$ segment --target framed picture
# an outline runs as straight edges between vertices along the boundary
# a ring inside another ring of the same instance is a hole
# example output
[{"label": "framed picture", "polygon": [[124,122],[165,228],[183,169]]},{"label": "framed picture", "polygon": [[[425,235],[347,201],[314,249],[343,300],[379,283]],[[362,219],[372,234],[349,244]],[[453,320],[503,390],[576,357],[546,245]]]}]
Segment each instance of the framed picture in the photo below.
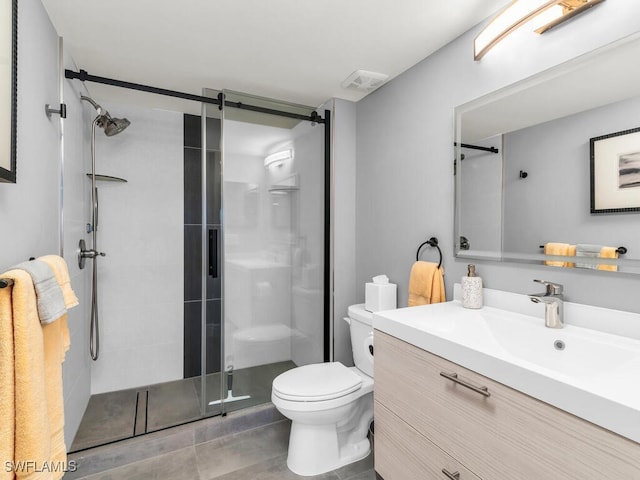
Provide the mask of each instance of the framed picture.
[{"label": "framed picture", "polygon": [[17,0],[0,0],[0,56],[0,182],[16,183],[16,133],[17,109]]},{"label": "framed picture", "polygon": [[603,213],[640,212],[640,128],[635,128],[590,139],[591,207],[591,214]]}]

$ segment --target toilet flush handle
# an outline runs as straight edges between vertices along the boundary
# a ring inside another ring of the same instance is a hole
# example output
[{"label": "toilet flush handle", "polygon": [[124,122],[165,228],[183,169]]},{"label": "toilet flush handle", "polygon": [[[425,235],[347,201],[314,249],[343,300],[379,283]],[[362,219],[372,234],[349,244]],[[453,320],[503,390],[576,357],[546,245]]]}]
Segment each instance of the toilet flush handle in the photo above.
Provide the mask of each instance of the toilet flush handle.
[{"label": "toilet flush handle", "polygon": [[373,334],[369,334],[371,335],[368,335],[364,342],[367,349],[369,353],[373,358],[374,355],[374,347],[373,342],[374,344],[374,339]]},{"label": "toilet flush handle", "polygon": [[350,317],[343,317],[343,319],[347,324],[351,325],[351,321]]}]

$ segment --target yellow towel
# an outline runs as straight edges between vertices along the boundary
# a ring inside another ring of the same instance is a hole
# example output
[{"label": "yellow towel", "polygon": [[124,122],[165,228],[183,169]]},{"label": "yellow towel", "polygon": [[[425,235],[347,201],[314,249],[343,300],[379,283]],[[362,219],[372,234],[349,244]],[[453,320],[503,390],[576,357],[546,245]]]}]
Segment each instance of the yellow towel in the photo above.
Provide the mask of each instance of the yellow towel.
[{"label": "yellow towel", "polygon": [[[13,473],[5,471],[4,462],[14,460],[15,414],[15,387],[13,323],[11,287],[0,288],[0,459],[2,463],[0,470],[0,479],[14,479]],[[35,291],[34,293],[33,304],[35,309]]]},{"label": "yellow towel", "polygon": [[409,285],[408,306],[413,306],[444,302],[446,301],[443,276],[444,274],[443,268],[434,263],[421,261],[418,261],[413,264],[410,275]]},{"label": "yellow towel", "polygon": [[[38,318],[35,290],[30,275],[24,270],[12,270],[1,275],[0,277],[14,279],[13,287],[0,289],[0,355],[3,374],[0,378],[0,435],[0,456],[3,463],[0,469],[0,479],[55,479],[50,472],[36,472],[42,469],[43,463],[51,461],[51,442],[46,383],[44,341],[43,329]],[[18,468],[15,474],[5,467],[7,462],[24,462],[25,468]],[[26,462],[38,462],[32,464]]]},{"label": "yellow towel", "polygon": [[[62,478],[66,464],[66,449],[64,441],[64,415],[62,373],[62,363],[70,344],[66,314],[49,324],[41,325],[38,317],[35,291],[30,275],[22,270],[12,270],[1,277],[14,279],[14,287],[0,289],[0,457],[3,461],[26,462],[27,468],[17,468],[16,478],[32,480],[56,480]],[[66,262],[60,257],[51,255],[39,258],[51,267],[61,287],[67,309],[77,305],[78,301],[71,287]],[[0,472],[0,480],[15,478],[13,472],[7,472],[4,463]]]},{"label": "yellow towel", "polygon": [[[567,250],[567,256],[576,256],[576,245],[569,245],[568,249]],[[565,262],[565,267],[571,268],[575,268],[575,263],[573,262]]]},{"label": "yellow towel", "polygon": [[[603,247],[600,252],[600,258],[618,259],[618,253],[617,248],[611,247]],[[598,270],[611,271],[617,271],[618,269],[617,265],[599,264],[597,268]]]},{"label": "yellow towel", "polygon": [[[555,243],[551,242],[544,245],[544,255],[563,256],[575,256],[576,252],[576,246],[564,243]],[[568,267],[572,267],[575,265],[571,262],[556,260],[546,260],[543,264],[550,266]]]}]

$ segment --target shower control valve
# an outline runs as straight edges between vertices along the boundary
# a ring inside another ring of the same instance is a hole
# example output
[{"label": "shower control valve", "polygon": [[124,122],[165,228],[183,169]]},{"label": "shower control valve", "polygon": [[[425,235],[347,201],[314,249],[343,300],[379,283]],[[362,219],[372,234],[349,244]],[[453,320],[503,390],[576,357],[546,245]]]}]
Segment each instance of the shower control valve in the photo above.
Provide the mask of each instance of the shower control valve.
[{"label": "shower control valve", "polygon": [[106,256],[106,253],[97,251],[92,249],[88,250],[80,251],[80,256],[84,258],[95,258],[99,256]]},{"label": "shower control valve", "polygon": [[86,260],[88,258],[93,259],[99,256],[105,257],[107,253],[99,252],[94,249],[86,249],[86,244],[83,238],[79,241],[78,264],[80,269],[84,269]]}]

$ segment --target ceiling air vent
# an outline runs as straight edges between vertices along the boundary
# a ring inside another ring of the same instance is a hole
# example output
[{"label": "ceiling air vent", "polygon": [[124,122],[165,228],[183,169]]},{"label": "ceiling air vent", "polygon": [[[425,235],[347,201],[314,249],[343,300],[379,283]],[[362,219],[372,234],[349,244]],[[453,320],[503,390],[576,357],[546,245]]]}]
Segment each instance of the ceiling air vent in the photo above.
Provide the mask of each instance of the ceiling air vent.
[{"label": "ceiling air vent", "polygon": [[342,88],[356,90],[362,92],[371,92],[383,84],[389,76],[381,73],[379,73],[361,70],[358,70],[353,73],[341,83]]}]

